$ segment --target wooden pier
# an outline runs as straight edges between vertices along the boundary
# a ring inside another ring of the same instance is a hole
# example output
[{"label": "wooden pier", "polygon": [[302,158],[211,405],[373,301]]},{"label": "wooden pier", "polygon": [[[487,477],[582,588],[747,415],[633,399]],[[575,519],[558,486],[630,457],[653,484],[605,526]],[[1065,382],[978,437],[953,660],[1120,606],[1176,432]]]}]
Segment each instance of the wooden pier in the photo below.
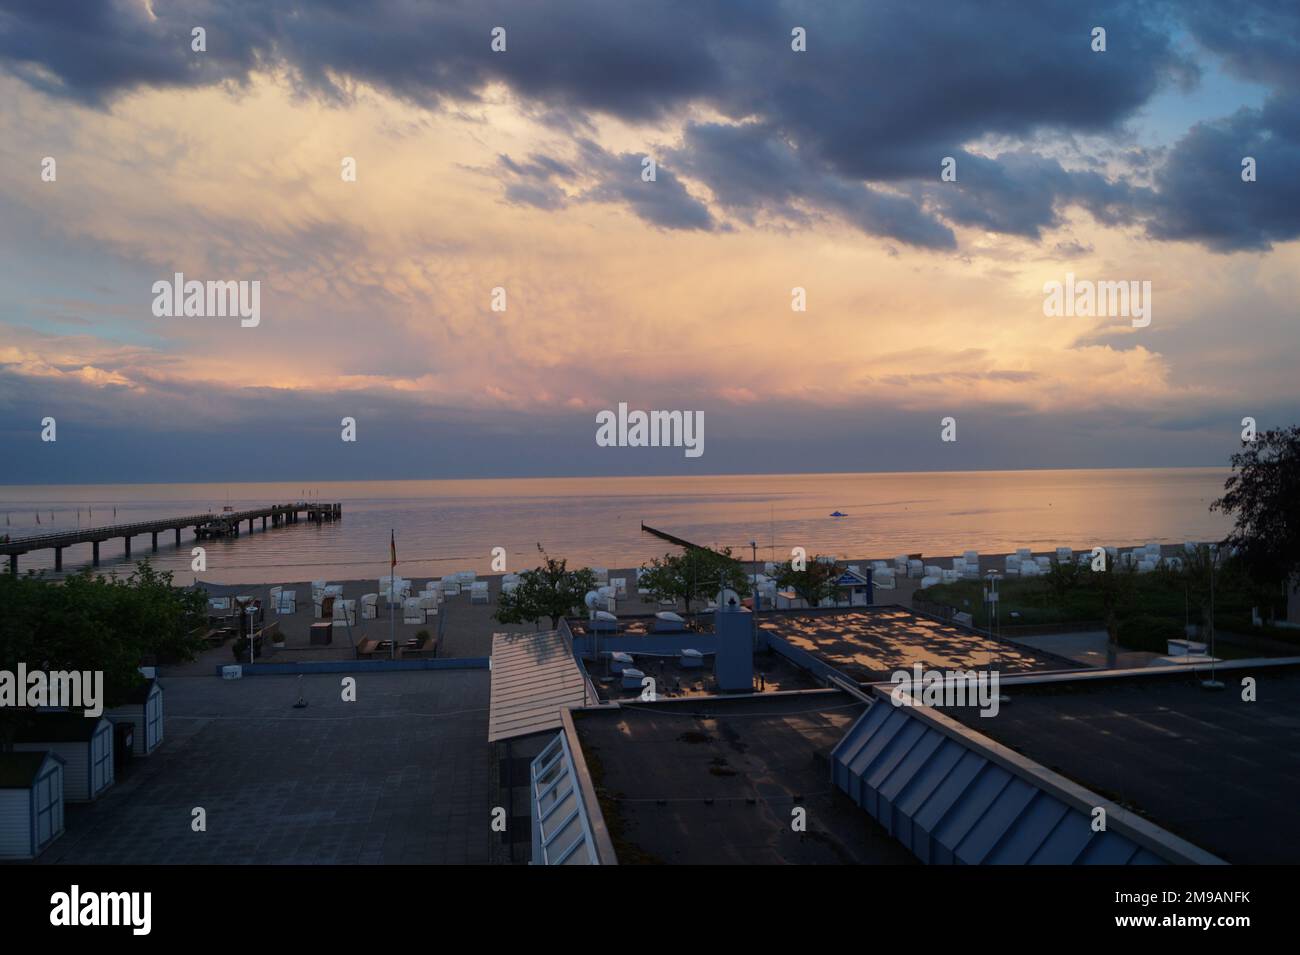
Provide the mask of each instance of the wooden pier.
[{"label": "wooden pier", "polygon": [[92,544],[92,565],[100,565],[100,542],[121,537],[124,542],[125,557],[130,560],[132,538],[149,534],[151,538],[151,552],[157,552],[159,535],[173,531],[176,546],[180,547],[183,529],[192,528],[195,539],[237,537],[244,522],[248,523],[248,533],[253,533],[256,521],[261,520],[262,531],[305,520],[315,523],[330,522],[341,519],[342,503],[314,503],[298,502],[236,512],[211,512],[130,524],[112,525],[13,539],[0,543],[0,555],[9,555],[9,572],[17,576],[19,556],[33,551],[53,549],[55,553],[55,571],[62,571],[63,551],[66,547],[87,543]]}]

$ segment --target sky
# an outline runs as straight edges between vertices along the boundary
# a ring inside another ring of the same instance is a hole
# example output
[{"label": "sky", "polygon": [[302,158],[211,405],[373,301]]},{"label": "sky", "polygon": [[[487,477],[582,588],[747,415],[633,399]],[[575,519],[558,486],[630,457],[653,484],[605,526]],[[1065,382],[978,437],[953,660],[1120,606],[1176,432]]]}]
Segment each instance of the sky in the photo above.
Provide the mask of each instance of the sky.
[{"label": "sky", "polygon": [[[142,0],[0,2],[0,483],[12,484],[1224,465],[1249,415],[1261,429],[1299,422],[1300,9],[1294,2],[1044,3],[886,2],[413,2]],[[702,414],[704,449],[599,446],[597,414],[620,406]],[[154,282],[186,280],[260,283],[260,318],[156,315]],[[1115,315],[1044,315],[1045,283],[1150,282],[1150,324]],[[1242,158],[1255,159],[1255,181],[1243,182]]]}]

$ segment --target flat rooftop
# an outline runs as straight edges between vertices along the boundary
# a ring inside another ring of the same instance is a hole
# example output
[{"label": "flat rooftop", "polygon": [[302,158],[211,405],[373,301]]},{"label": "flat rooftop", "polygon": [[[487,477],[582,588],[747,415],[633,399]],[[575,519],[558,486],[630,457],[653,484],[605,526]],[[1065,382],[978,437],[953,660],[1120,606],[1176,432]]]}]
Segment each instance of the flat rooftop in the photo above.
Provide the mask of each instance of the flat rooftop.
[{"label": "flat rooftop", "polygon": [[[1205,674],[1121,677],[1003,688],[1010,698],[995,717],[983,718],[967,709],[945,709],[947,715],[1119,804],[1229,862],[1241,864],[1295,864],[1300,861],[1300,816],[1294,805],[1300,790],[1300,666],[1220,671],[1226,690],[1208,692],[1198,684]],[[1248,675],[1257,680],[1257,702],[1243,702],[1241,680]]]},{"label": "flat rooftop", "polygon": [[758,626],[808,652],[858,682],[886,681],[895,670],[908,669],[918,663],[929,669],[973,669],[996,668],[1005,673],[1083,668],[1078,662],[1011,641],[999,640],[895,606],[865,608],[786,611],[759,614]]},{"label": "flat rooftop", "polygon": [[[862,703],[846,693],[820,691],[766,697],[695,701],[574,711],[575,726],[620,864],[913,864],[913,856],[830,784],[829,752],[864,709]],[[806,809],[806,832],[792,830],[794,808]]]},{"label": "flat rooftop", "polygon": [[[681,667],[677,654],[652,654],[629,651],[633,655],[635,667],[654,680],[656,695],[661,698],[714,696],[720,694],[714,674],[715,654],[705,654],[701,668]],[[755,692],[771,692],[819,688],[824,685],[807,671],[774,652],[761,650],[754,653]],[[600,663],[586,660],[587,671],[603,701],[636,701],[643,689],[623,688],[621,675],[609,673],[609,656],[603,653]]]},{"label": "flat rooftop", "polygon": [[[639,636],[649,635],[662,636],[682,636],[689,633],[712,634],[714,630],[714,616],[712,612],[687,615],[679,611],[674,611],[685,618],[686,622],[682,630],[670,631],[659,633],[654,630],[656,618],[653,614],[619,615],[617,632],[609,631],[596,631],[601,638],[608,637]],[[568,617],[566,621],[574,637],[583,637],[590,636],[589,621],[586,617]]]},{"label": "flat rooftop", "polygon": [[[290,676],[257,675],[233,682],[206,677],[163,677],[165,740],[152,756],[133,758],[113,786],[95,803],[66,807],[66,833],[38,858],[40,863],[90,864],[432,864],[489,862],[491,834],[485,822],[495,801],[491,789],[491,749],[487,743],[489,672],[484,669],[356,673],[356,702],[341,700],[341,674]],[[194,807],[206,809],[207,831],[191,831]],[[309,706],[293,709],[300,692]]]}]

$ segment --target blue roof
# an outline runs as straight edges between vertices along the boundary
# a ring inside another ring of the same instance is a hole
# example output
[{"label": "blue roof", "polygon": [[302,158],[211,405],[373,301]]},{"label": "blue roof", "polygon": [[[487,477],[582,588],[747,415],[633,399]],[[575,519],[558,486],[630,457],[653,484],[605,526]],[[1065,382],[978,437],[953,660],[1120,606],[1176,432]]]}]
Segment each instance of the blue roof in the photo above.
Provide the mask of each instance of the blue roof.
[{"label": "blue roof", "polygon": [[832,781],[924,862],[938,864],[1164,864],[1166,860],[1115,831],[1093,832],[1089,814],[993,761],[976,746],[949,735],[914,714],[912,707],[897,707],[878,699],[859,719],[832,752]]}]

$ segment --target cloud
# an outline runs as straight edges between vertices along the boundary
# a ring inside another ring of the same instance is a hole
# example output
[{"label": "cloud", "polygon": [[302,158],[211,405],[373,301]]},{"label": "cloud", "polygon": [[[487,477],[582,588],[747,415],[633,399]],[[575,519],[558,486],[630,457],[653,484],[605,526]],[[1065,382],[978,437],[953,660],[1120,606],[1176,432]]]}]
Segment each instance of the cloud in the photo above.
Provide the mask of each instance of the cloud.
[{"label": "cloud", "polygon": [[[1198,123],[1170,149],[1169,159],[1156,175],[1156,201],[1147,231],[1156,239],[1199,242],[1216,251],[1269,250],[1274,244],[1300,238],[1300,93],[1271,96],[1261,110],[1244,108],[1224,119]],[[1256,160],[1256,182],[1242,181],[1242,161],[1247,156]]]},{"label": "cloud", "polygon": [[[515,179],[506,186],[506,196],[510,201],[545,209],[556,209],[573,202],[615,203],[626,207],[641,219],[660,228],[711,231],[718,227],[705,204],[691,195],[671,168],[656,164],[654,181],[642,179],[645,155],[610,152],[595,142],[586,138],[578,140],[579,158],[572,164],[536,152],[525,162],[516,162],[506,154],[498,158],[503,172]],[[558,182],[578,177],[574,169],[580,169],[585,184],[575,181],[570,184],[571,192],[560,186]]]}]

